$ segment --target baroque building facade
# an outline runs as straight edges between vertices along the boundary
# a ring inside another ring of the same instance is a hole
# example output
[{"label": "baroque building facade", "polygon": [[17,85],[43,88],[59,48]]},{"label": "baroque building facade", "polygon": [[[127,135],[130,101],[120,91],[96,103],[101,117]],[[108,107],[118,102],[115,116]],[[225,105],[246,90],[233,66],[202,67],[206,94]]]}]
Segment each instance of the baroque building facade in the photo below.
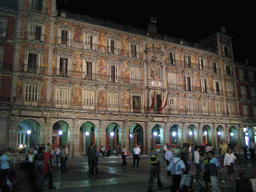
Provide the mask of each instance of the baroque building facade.
[{"label": "baroque building facade", "polygon": [[11,109],[2,111],[1,125],[6,134],[1,133],[1,142],[5,142],[10,147],[22,144],[29,146],[42,143],[51,143],[54,147],[58,144],[67,144],[73,157],[85,154],[88,143],[95,143],[98,147],[102,145],[111,146],[113,153],[119,153],[123,145],[129,146],[130,151],[136,143],[141,147],[143,153],[147,155],[152,147],[162,148],[165,142],[174,147],[181,146],[185,143],[200,145],[210,144],[216,148],[220,140],[233,143],[244,144],[243,120],[239,112],[239,101],[237,93],[234,62],[231,37],[227,34],[218,32],[204,39],[198,43],[190,43],[183,40],[157,34],[156,22],[153,18],[149,23],[148,31],[144,31],[84,16],[68,13],[64,11],[56,11],[56,0],[21,0],[17,11],[14,44],[14,56],[12,70]]}]

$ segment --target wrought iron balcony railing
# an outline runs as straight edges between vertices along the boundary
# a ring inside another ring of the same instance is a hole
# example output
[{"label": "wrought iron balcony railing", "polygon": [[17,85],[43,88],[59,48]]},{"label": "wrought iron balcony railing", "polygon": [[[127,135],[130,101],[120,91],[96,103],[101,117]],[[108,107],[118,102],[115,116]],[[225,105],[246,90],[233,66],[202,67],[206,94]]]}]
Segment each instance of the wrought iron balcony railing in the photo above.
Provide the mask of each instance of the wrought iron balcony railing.
[{"label": "wrought iron balcony railing", "polygon": [[107,112],[130,113],[152,114],[167,115],[176,115],[185,116],[183,115],[190,116],[198,116],[221,117],[225,116],[230,117],[239,117],[240,115],[235,112],[231,112],[233,113],[228,112],[212,110],[211,111],[207,110],[207,111],[199,109],[193,109],[174,107],[176,108],[171,108],[167,106],[161,111],[158,109],[154,109],[150,110],[149,107],[131,106],[123,104],[119,105],[113,105],[106,103],[101,103],[91,102],[88,106],[86,103],[73,101],[63,100],[46,100],[42,99],[37,101],[28,101],[23,98],[16,98],[14,105],[17,106],[27,107],[46,108],[68,109],[75,110],[79,110],[83,112],[97,111],[102,112]]}]

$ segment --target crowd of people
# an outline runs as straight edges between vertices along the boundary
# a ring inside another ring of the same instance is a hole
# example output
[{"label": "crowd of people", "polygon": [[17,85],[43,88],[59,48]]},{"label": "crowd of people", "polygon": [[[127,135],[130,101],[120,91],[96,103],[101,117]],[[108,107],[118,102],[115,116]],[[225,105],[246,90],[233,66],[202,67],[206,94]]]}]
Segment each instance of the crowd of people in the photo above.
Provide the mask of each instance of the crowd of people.
[{"label": "crowd of people", "polygon": [[[244,153],[247,159],[247,147],[243,147],[243,151],[238,145],[226,145],[225,141],[221,141],[218,147],[219,151],[218,160],[215,156],[213,149],[210,145],[202,146],[198,146],[190,145],[185,143],[182,148],[173,148],[166,143],[163,148],[164,154],[164,162],[166,162],[167,168],[167,176],[172,178],[172,187],[171,191],[183,190],[186,191],[196,182],[201,181],[205,181],[205,190],[209,191],[211,185],[212,191],[220,191],[218,184],[218,179],[221,182],[225,182],[222,177],[222,171],[225,166],[229,177],[225,179],[234,180],[234,167],[235,163],[240,163],[240,156]],[[44,182],[48,177],[49,181],[49,188],[53,189],[57,188],[53,184],[53,178],[52,171],[53,165],[58,166],[60,165],[60,172],[63,173],[66,171],[66,164],[69,154],[68,145],[58,146],[53,149],[49,142],[47,145],[34,146],[27,151],[25,162],[20,163],[20,170],[26,170],[26,176],[28,181],[28,185],[31,189],[31,191],[42,191]],[[94,143],[91,143],[87,149],[86,155],[88,158],[89,176],[97,175],[99,174],[98,169],[99,156],[105,157],[111,155],[111,149],[110,145],[107,150],[103,144],[98,150]],[[149,155],[150,174],[147,192],[152,190],[154,176],[157,180],[158,188],[162,190],[163,186],[160,177],[160,168],[161,168],[159,155],[156,149],[154,147]],[[7,152],[3,154],[0,154],[1,179],[0,184],[2,191],[10,191],[11,181],[9,178],[9,162],[11,159],[11,154]],[[132,167],[139,167],[141,149],[136,143],[131,152],[124,145],[121,151],[122,163],[123,168],[128,166],[126,159],[131,154],[133,158]],[[255,144],[251,141],[249,147],[251,155],[251,159],[255,159]],[[189,171],[192,165],[194,164],[196,168],[195,176],[189,175]],[[17,187],[19,185],[13,185],[13,187]]]},{"label": "crowd of people", "polygon": [[60,162],[60,169],[62,173],[66,171],[66,162],[69,155],[69,151],[67,145],[60,146],[58,145],[54,150],[49,142],[46,146],[44,144],[40,145],[36,145],[30,148],[26,153],[25,161],[19,163],[20,168],[19,175],[16,175],[16,177],[21,177],[17,180],[22,180],[23,182],[14,183],[16,182],[10,178],[10,165],[9,163],[12,157],[12,156],[8,151],[4,154],[0,154],[0,167],[1,173],[0,171],[1,179],[0,184],[1,190],[6,192],[11,191],[11,186],[13,189],[13,191],[17,191],[22,190],[19,188],[24,188],[28,191],[42,191],[44,186],[44,182],[48,177],[49,181],[49,189],[57,189],[53,184],[53,177],[52,173],[53,165],[59,166]]}]

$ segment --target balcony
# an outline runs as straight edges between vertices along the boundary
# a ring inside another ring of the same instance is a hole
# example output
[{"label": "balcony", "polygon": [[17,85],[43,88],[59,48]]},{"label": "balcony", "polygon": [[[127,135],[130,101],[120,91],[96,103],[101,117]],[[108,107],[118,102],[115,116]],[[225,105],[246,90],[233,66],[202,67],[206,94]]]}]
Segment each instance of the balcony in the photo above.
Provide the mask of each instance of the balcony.
[{"label": "balcony", "polygon": [[78,48],[86,50],[96,51],[98,52],[102,52],[114,55],[120,55],[130,57],[130,58],[143,59],[143,54],[139,52],[131,52],[130,50],[126,50],[117,48],[113,48],[110,46],[106,46],[98,44],[90,43],[82,41],[78,41],[69,39],[64,39],[60,37],[56,37],[55,41],[57,46],[58,45],[68,47]]},{"label": "balcony", "polygon": [[27,40],[42,42],[45,42],[46,40],[46,35],[38,33],[33,33],[26,31],[24,34],[24,39]]},{"label": "balcony", "polygon": [[45,67],[31,67],[30,65],[26,64],[24,64],[24,70],[23,72],[35,74],[42,75],[46,75],[47,73],[47,68]]},{"label": "balcony", "polygon": [[228,112],[220,111],[213,110],[213,111],[197,109],[185,108],[187,109],[177,107],[171,108],[166,106],[162,111],[158,110],[149,110],[149,107],[145,107],[141,106],[137,108],[133,106],[124,106],[123,104],[119,105],[112,105],[105,103],[98,103],[94,102],[89,105],[86,105],[81,102],[77,103],[75,101],[69,102],[71,101],[44,100],[36,101],[38,102],[32,101],[25,101],[25,98],[16,98],[14,105],[18,107],[35,107],[36,109],[40,108],[59,109],[80,110],[82,112],[88,112],[93,111],[111,113],[115,112],[120,114],[121,113],[128,113],[132,115],[137,113],[142,114],[147,114],[165,116],[169,116],[173,115],[177,116],[184,117],[184,115],[189,116],[199,117],[203,116],[214,117],[240,117],[239,113],[231,112],[233,113]]}]

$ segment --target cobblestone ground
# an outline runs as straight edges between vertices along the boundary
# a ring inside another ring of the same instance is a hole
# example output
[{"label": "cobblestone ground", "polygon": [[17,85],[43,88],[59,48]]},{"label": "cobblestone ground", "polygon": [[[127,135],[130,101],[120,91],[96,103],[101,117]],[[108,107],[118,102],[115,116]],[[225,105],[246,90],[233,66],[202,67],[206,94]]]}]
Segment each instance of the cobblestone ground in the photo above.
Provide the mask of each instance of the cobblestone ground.
[{"label": "cobblestone ground", "polygon": [[[75,158],[70,158],[67,163],[67,172],[60,174],[60,167],[56,166],[53,171],[54,179],[54,183],[57,189],[53,190],[49,190],[46,183],[45,191],[62,191],[69,192],[89,191],[87,192],[102,191],[146,191],[149,177],[149,173],[148,156],[144,155],[146,156],[142,156],[139,167],[134,169],[132,166],[132,157],[127,158],[128,165],[127,169],[121,166],[122,161],[121,157],[117,157],[115,156],[107,158],[99,157],[99,174],[91,177],[89,177],[88,172],[89,168],[88,165],[87,158],[83,157]],[[255,168],[256,166],[256,161],[242,159],[240,164],[235,164],[235,175],[234,179],[238,177],[238,170],[243,169],[245,170],[247,176],[251,178],[256,178]],[[226,192],[230,191],[234,192],[236,188],[235,184],[236,184],[235,180],[228,180],[227,173],[227,169],[223,167],[223,177],[226,182],[219,182],[219,186],[221,190]],[[162,160],[161,167],[161,178],[164,188],[162,191],[170,191],[171,184],[171,178],[166,176],[166,163]],[[154,180],[153,189],[154,191],[158,191],[157,184]],[[195,174],[195,167],[193,164],[191,169],[190,174]],[[204,182],[200,182],[203,186],[204,186]],[[196,184],[193,185],[196,187]]]}]

